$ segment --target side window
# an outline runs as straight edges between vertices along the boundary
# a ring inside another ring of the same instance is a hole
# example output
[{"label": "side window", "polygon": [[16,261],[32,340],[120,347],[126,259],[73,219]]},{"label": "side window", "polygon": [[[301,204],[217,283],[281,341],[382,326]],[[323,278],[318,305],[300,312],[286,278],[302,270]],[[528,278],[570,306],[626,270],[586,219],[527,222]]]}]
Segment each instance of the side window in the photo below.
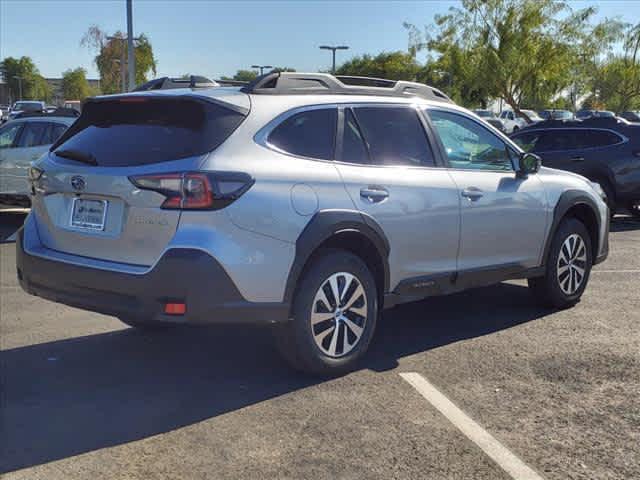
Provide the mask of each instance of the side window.
[{"label": "side window", "polygon": [[465,169],[503,170],[507,171],[513,169],[511,161],[506,145],[490,131],[478,123],[462,115],[438,110],[428,110],[429,115],[442,142],[451,167]]},{"label": "side window", "polygon": [[47,127],[47,123],[43,122],[29,122],[31,123],[26,123],[23,131],[20,137],[18,147],[24,147],[22,148],[38,146],[43,144],[42,141],[45,131]]},{"label": "side window", "polygon": [[333,159],[337,118],[337,110],[332,108],[310,110],[298,113],[286,119],[271,132],[267,141],[274,146],[288,153],[301,156],[329,160]]},{"label": "side window", "polygon": [[42,144],[52,144],[63,134],[67,127],[65,125],[57,123],[49,123],[42,139]]},{"label": "side window", "polygon": [[533,153],[541,151],[540,148],[544,146],[541,141],[542,137],[542,132],[531,132],[527,133],[524,133],[511,138],[520,148],[526,152],[531,152]]},{"label": "side window", "polygon": [[426,135],[416,111],[410,107],[356,107],[354,112],[369,150],[373,164],[386,165],[435,166],[434,157],[427,140]]},{"label": "side window", "polygon": [[602,147],[607,146],[614,145],[621,142],[623,139],[616,134],[612,132],[601,130],[591,130],[587,132],[584,132],[586,135],[584,139],[585,148],[594,147]]},{"label": "side window", "polygon": [[341,160],[345,162],[362,164],[366,164],[370,163],[369,153],[366,144],[354,115],[351,109],[346,109],[345,112],[343,142]]},{"label": "side window", "polygon": [[20,122],[16,124],[11,124],[7,125],[0,129],[0,148],[9,148],[13,146],[17,135],[22,125]]}]

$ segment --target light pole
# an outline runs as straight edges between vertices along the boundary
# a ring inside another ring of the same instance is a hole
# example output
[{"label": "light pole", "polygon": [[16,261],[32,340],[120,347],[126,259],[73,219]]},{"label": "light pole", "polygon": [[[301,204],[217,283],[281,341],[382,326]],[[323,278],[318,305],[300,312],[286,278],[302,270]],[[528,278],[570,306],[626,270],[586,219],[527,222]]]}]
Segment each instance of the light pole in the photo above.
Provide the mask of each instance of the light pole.
[{"label": "light pole", "polygon": [[19,86],[19,100],[22,100],[22,85],[23,77],[18,76],[14,76],[13,78],[18,80]]},{"label": "light pole", "polygon": [[332,74],[335,74],[336,61],[336,50],[345,50],[349,49],[349,47],[344,45],[336,46],[321,45],[319,48],[325,50],[331,50],[332,52]]},{"label": "light pole", "polygon": [[262,76],[265,69],[272,69],[273,67],[274,66],[266,65],[252,65],[251,68],[258,69],[259,69],[260,73],[260,76]]},{"label": "light pole", "polygon": [[[128,50],[129,64],[129,84],[134,86],[131,89],[135,88],[135,60],[131,64],[131,59],[134,54],[134,41],[139,41],[140,38],[117,36],[107,36],[108,41],[122,41],[121,58],[118,60],[121,65],[121,78],[122,92],[125,93],[128,91],[126,81],[127,62],[125,56],[126,50]],[[134,69],[132,73],[131,66],[134,65]],[[126,44],[129,48],[124,48]]]},{"label": "light pole", "polygon": [[136,85],[135,78],[135,59],[134,40],[138,40],[133,37],[132,5],[132,0],[127,0],[127,31],[128,53],[128,64],[129,86],[130,91],[134,89]]}]

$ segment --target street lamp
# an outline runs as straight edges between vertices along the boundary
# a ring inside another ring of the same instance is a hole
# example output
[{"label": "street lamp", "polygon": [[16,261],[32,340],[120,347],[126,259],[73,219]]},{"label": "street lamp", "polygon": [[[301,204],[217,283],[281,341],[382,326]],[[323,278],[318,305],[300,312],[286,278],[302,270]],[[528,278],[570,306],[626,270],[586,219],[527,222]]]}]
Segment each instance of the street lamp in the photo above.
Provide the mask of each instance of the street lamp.
[{"label": "street lamp", "polygon": [[332,74],[335,74],[336,60],[335,62],[336,56],[336,50],[345,50],[349,49],[349,47],[344,45],[338,46],[334,46],[322,45],[318,48],[325,50],[331,50],[332,52]]},{"label": "street lamp", "polygon": [[273,66],[267,65],[252,65],[251,68],[258,69],[259,69],[260,73],[260,76],[262,76],[265,69],[273,69]]},{"label": "street lamp", "polygon": [[22,100],[22,82],[24,78],[19,76],[14,76],[13,78],[18,80],[19,84],[19,99]]}]

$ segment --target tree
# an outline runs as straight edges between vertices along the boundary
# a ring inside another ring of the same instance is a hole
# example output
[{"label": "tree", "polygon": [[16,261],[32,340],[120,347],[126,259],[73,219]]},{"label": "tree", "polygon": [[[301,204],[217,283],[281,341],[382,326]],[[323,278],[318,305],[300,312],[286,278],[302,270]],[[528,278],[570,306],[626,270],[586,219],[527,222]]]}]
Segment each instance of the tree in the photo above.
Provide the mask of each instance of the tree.
[{"label": "tree", "polygon": [[[109,35],[96,25],[92,25],[82,38],[80,43],[96,53],[94,60],[100,75],[101,85],[103,93],[115,93],[123,91],[122,85],[123,71],[125,79],[127,68],[126,62],[127,56],[127,43],[125,34],[120,31],[116,31],[113,35]],[[151,72],[155,76],[158,63],[154,56],[152,46],[146,34],[141,34],[134,47],[135,62],[135,83],[138,85],[148,81],[148,76]]]},{"label": "tree", "polygon": [[65,100],[83,100],[91,94],[90,86],[86,78],[86,69],[79,67],[73,70],[69,69],[62,73],[62,87],[63,95]]},{"label": "tree", "polygon": [[468,97],[471,91],[490,98],[501,98],[519,113],[521,106],[542,106],[559,92],[570,87],[576,90],[575,78],[584,66],[584,57],[594,57],[609,43],[614,23],[607,22],[593,26],[588,22],[595,12],[594,7],[573,12],[565,3],[552,0],[462,0],[461,8],[452,7],[447,14],[436,16],[435,25],[429,27],[423,40],[415,26],[408,24],[411,53],[425,48],[437,57],[437,62],[448,67],[453,81],[453,89]]},{"label": "tree", "polygon": [[336,75],[359,76],[365,76],[389,79],[394,80],[415,80],[420,67],[413,56],[411,54],[399,51],[393,52],[382,52],[374,57],[368,54],[355,57],[339,66],[336,70]]},{"label": "tree", "polygon": [[22,89],[22,99],[31,100],[38,100],[49,101],[52,96],[52,90],[45,79],[40,73],[30,57],[24,56],[18,59],[13,57],[6,57],[0,64],[0,71],[4,80],[9,85],[10,94],[13,99],[20,99],[20,86]]},{"label": "tree", "polygon": [[257,77],[257,73],[252,70],[245,70],[241,69],[236,72],[233,77],[222,77],[223,80],[232,80],[249,82],[253,80]]},{"label": "tree", "polygon": [[634,25],[626,24],[623,29],[621,36],[622,46],[622,52],[618,54],[611,54],[602,64],[598,66],[594,81],[594,92],[599,92],[599,98],[608,108],[618,112],[633,109],[640,107],[640,24]]}]

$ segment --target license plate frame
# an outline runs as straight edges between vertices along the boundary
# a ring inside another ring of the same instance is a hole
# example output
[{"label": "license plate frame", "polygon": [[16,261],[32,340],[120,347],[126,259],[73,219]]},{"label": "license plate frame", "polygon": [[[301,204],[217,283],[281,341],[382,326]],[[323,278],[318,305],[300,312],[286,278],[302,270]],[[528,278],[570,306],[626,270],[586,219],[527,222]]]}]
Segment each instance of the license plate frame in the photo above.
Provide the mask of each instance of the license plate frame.
[{"label": "license plate frame", "polygon": [[[91,231],[104,231],[105,227],[108,204],[108,200],[90,199],[75,197],[72,202],[70,220],[70,226],[75,229]],[[77,212],[76,209],[84,206],[83,203],[87,206],[94,205],[101,205],[102,212],[97,211],[91,216],[91,212],[84,218],[77,218],[78,213],[84,213],[82,212]]]}]

